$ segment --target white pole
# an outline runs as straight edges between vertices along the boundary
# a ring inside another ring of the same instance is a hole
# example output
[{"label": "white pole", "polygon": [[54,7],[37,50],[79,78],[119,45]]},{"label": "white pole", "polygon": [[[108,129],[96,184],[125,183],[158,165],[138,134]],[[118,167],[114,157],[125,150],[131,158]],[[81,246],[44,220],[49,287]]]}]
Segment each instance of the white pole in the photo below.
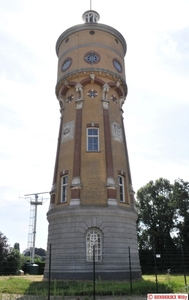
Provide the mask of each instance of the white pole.
[{"label": "white pole", "polygon": [[37,214],[37,206],[38,202],[37,204],[38,195],[35,195],[35,202],[37,202],[33,205],[35,205],[35,212],[34,221],[33,236],[33,242],[32,257],[32,264],[34,264],[35,250],[35,244],[36,234],[36,230]]}]

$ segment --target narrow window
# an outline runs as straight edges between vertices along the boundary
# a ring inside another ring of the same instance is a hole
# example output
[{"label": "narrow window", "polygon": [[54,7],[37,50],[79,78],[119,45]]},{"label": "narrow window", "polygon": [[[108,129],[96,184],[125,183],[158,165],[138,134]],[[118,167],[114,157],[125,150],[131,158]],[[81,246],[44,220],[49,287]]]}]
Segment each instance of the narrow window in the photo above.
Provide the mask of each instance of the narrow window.
[{"label": "narrow window", "polygon": [[86,259],[88,262],[92,262],[93,260],[93,250],[95,254],[95,261],[98,262],[102,260],[102,236],[100,231],[96,229],[91,229],[87,232],[86,239]]},{"label": "narrow window", "polygon": [[125,202],[124,186],[124,177],[122,176],[118,176],[119,191],[119,198],[120,202]]},{"label": "narrow window", "polygon": [[99,151],[99,129],[97,128],[87,128],[87,151]]},{"label": "narrow window", "polygon": [[67,200],[67,194],[68,180],[68,176],[63,176],[61,179],[61,202],[66,202]]}]

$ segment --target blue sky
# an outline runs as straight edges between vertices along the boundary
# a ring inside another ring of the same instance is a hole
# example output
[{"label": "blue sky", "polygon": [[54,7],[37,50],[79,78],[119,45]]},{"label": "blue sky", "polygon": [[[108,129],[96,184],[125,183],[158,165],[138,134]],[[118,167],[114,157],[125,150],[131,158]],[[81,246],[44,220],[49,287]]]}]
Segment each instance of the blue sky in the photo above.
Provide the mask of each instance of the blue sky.
[{"label": "blue sky", "polygon": [[[4,233],[13,247],[15,242],[19,242],[22,251],[27,248],[30,204],[23,196],[30,193],[50,191],[52,182],[60,116],[58,103],[54,93],[56,81],[57,67],[57,58],[55,52],[55,43],[61,33],[69,27],[82,23],[82,13],[90,8],[90,0],[72,1],[73,13],[70,13],[69,2],[65,6],[64,1],[34,0],[0,0],[0,104],[0,134],[1,138],[0,157],[0,231]],[[92,0],[92,8],[100,13],[100,22],[114,27],[122,33],[126,40],[128,49],[125,60],[128,95],[124,107],[124,119],[133,185],[135,192],[149,181],[164,177],[172,182],[179,177],[188,181],[189,149],[188,133],[189,115],[189,22],[188,14],[189,6],[189,0],[118,0],[114,3],[97,0]],[[49,202],[47,193],[44,197],[44,204],[38,208],[36,247],[46,248],[47,236],[47,227],[46,214]]]}]

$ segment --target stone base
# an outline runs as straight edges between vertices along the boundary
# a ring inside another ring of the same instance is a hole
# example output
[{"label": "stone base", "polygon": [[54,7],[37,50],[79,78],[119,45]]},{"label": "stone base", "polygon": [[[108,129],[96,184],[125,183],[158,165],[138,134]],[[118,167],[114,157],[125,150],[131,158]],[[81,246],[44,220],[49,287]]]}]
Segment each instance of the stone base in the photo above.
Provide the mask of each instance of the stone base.
[{"label": "stone base", "polygon": [[127,208],[123,209],[118,206],[110,206],[102,207],[74,205],[66,208],[58,208],[50,210],[47,215],[49,223],[48,241],[48,245],[44,278],[48,278],[49,274],[49,246],[51,243],[51,279],[81,280],[93,280],[93,262],[86,259],[86,234],[89,229],[96,229],[100,231],[102,236],[102,260],[95,263],[96,277],[105,280],[122,280],[130,278],[130,273],[129,250],[130,252],[131,262],[132,278],[140,278],[141,274],[138,251],[136,225],[136,221],[137,217],[136,213],[133,209]]}]

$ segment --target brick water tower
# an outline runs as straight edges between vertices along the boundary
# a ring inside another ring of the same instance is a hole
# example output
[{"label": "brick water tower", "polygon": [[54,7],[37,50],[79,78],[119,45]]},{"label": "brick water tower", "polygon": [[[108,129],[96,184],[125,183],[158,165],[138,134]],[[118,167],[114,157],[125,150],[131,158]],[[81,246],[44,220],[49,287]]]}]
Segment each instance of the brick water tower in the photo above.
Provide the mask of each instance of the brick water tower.
[{"label": "brick water tower", "polygon": [[134,203],[134,197],[123,120],[123,107],[127,94],[127,88],[125,73],[124,57],[126,53],[126,43],[124,38],[117,30],[110,26],[98,23],[99,15],[96,11],[90,10],[83,14],[84,23],[69,28],[61,34],[56,43],[56,51],[58,58],[58,72],[56,88],[56,95],[59,103],[61,116],[52,190],[49,210],[47,216],[49,224],[48,233],[48,245],[47,258],[44,277],[48,279],[49,269],[49,247],[51,243],[51,277],[55,279],[92,279],[93,251],[95,249],[96,276],[102,279],[125,279],[129,277],[130,261],[131,263],[132,277],[138,279],[141,275],[138,251],[136,225],[137,215]]}]

